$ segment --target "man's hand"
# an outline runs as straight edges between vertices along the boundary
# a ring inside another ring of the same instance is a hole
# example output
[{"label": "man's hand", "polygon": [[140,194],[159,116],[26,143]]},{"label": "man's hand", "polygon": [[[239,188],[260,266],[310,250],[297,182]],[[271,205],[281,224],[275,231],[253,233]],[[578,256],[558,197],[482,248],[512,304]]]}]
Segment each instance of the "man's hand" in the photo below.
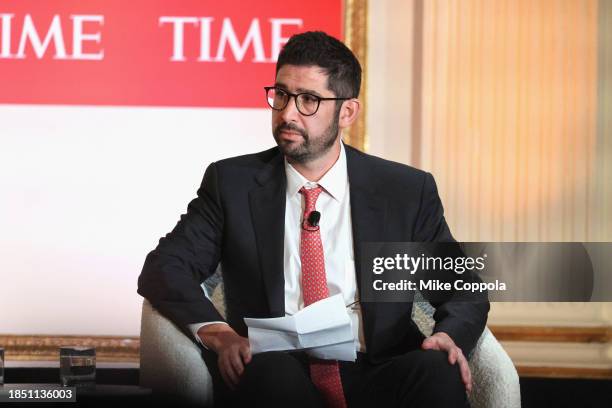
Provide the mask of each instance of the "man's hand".
[{"label": "man's hand", "polygon": [[468,393],[472,391],[472,383],[471,374],[467,360],[461,350],[447,334],[443,332],[437,332],[424,340],[421,347],[425,350],[437,350],[446,351],[448,354],[448,360],[451,365],[453,365],[458,362],[461,374],[462,380]]},{"label": "man's hand", "polygon": [[218,323],[201,327],[197,333],[204,345],[214,351],[218,354],[218,364],[221,375],[223,379],[230,389],[234,390],[238,384],[244,371],[244,366],[251,361],[251,353],[248,339],[237,334],[229,325]]}]

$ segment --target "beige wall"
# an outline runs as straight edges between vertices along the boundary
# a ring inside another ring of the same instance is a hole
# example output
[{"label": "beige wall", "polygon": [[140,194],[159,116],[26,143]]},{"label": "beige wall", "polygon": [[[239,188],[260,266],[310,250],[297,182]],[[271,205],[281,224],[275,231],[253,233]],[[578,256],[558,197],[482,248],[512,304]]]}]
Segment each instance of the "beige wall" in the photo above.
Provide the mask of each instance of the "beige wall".
[{"label": "beige wall", "polygon": [[[432,172],[436,178],[448,221],[456,238],[465,241],[612,241],[612,183],[611,72],[612,48],[610,32],[612,11],[611,2],[592,0],[461,0],[370,1],[370,21],[368,75],[368,135],[370,152]],[[612,304],[542,303],[497,303],[492,306],[490,323],[496,325],[574,327],[612,327]],[[539,343],[505,342],[506,347],[518,365],[573,366],[582,360],[582,366],[612,369],[612,349],[608,343],[587,345],[569,342],[553,347]]]},{"label": "beige wall", "polygon": [[366,149],[371,153],[388,159],[404,163],[409,163],[411,151],[410,129],[412,122],[412,80],[411,76],[412,56],[412,32],[413,8],[411,2],[399,0],[390,0],[386,1],[369,1],[369,17],[367,91]]},{"label": "beige wall", "polygon": [[437,176],[451,227],[459,239],[469,241],[578,241],[612,238],[612,229],[599,238],[596,233],[597,218],[594,191],[598,188],[595,167],[597,88],[597,0],[545,1],[517,0],[464,0],[460,2],[435,0],[424,2],[423,110],[421,166]]},{"label": "beige wall", "polygon": [[[612,240],[612,170],[608,163],[612,162],[610,117],[600,110],[598,131],[598,4],[597,0],[541,1],[520,0],[406,1],[370,1],[369,22],[367,113],[367,148],[371,153],[428,170],[436,177],[449,222],[457,238],[466,241],[560,241]],[[600,88],[600,104],[609,101],[610,91]]]}]

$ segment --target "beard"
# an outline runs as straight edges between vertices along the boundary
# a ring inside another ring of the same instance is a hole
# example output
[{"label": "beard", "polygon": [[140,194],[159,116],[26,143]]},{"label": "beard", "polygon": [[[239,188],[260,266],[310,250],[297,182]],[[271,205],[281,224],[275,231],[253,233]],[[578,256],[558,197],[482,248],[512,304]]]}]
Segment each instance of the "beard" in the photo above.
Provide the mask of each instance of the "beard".
[{"label": "beard", "polygon": [[[285,156],[292,162],[296,162],[302,164],[310,162],[319,158],[329,151],[335,142],[338,135],[339,127],[339,117],[336,116],[322,134],[316,137],[312,137],[304,130],[291,123],[282,123],[273,130],[273,135],[277,144]],[[303,141],[299,142],[288,142],[280,140],[280,132],[287,131],[298,133],[302,136]]]}]

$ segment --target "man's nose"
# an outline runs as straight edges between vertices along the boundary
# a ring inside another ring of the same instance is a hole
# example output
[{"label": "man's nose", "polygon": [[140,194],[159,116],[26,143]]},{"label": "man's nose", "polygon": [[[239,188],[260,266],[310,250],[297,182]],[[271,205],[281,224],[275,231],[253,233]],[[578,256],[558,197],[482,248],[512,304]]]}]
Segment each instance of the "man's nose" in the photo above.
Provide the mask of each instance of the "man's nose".
[{"label": "man's nose", "polygon": [[300,114],[297,109],[295,97],[291,96],[287,104],[284,109],[280,112],[282,119],[286,122],[296,122]]}]

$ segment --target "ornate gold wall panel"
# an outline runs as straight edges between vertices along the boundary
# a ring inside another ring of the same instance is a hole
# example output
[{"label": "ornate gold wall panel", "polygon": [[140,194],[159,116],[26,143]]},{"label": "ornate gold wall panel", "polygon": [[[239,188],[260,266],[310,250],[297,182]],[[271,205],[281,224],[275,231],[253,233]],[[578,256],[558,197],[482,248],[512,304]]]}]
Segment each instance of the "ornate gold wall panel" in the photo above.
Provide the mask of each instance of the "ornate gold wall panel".
[{"label": "ornate gold wall panel", "polygon": [[140,341],[137,337],[101,336],[52,336],[34,335],[30,336],[18,335],[0,335],[0,346],[5,348],[5,356],[6,360],[47,361],[59,361],[59,348],[65,346],[81,346],[96,347],[96,361],[107,362],[138,362]]},{"label": "ornate gold wall panel", "polygon": [[367,78],[367,48],[368,44],[367,40],[368,32],[368,0],[345,0],[345,42],[349,48],[353,51],[360,62],[363,70],[360,94],[361,108],[361,112],[356,123],[344,134],[344,141],[349,144],[361,150],[367,150],[366,121]]}]

